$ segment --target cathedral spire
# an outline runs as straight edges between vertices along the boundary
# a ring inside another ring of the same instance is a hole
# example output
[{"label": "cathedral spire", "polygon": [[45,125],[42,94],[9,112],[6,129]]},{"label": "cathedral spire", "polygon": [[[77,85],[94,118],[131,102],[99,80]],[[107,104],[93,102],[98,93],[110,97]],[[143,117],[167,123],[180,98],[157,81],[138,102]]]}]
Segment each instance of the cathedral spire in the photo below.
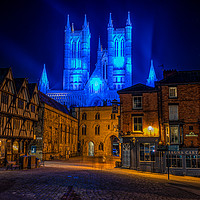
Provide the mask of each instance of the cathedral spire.
[{"label": "cathedral spire", "polygon": [[49,91],[49,81],[48,81],[46,69],[45,64],[44,65],[43,71],[39,82],[39,90],[44,93],[46,94],[47,92],[48,89]]},{"label": "cathedral spire", "polygon": [[108,27],[112,28],[113,26],[111,15],[111,12],[110,15],[109,20]]},{"label": "cathedral spire", "polygon": [[87,28],[88,25],[86,15],[85,13],[84,23],[83,28]]},{"label": "cathedral spire", "polygon": [[153,63],[153,59],[151,59],[151,65],[148,79],[147,80],[146,86],[147,85],[153,87],[155,87],[155,81],[157,81],[157,80],[154,68]]},{"label": "cathedral spire", "polygon": [[132,25],[130,19],[130,12],[128,12],[128,16],[126,24],[127,26],[131,26]]},{"label": "cathedral spire", "polygon": [[70,27],[69,14],[67,17],[67,24],[66,28],[68,29],[72,28]]}]

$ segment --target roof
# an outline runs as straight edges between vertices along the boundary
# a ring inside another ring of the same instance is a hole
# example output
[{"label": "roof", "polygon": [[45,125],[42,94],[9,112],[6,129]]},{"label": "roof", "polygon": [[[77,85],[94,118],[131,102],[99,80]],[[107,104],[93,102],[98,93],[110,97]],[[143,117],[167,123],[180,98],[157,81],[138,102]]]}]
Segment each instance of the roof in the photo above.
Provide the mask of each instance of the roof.
[{"label": "roof", "polygon": [[10,68],[0,68],[0,85],[2,83],[5,78],[6,74],[7,75]]},{"label": "roof", "polygon": [[20,88],[21,88],[23,83],[25,79],[26,78],[14,78],[15,85],[17,93],[19,92]]},{"label": "roof", "polygon": [[39,99],[40,97],[40,102],[44,103],[64,113],[70,115],[70,113],[68,109],[63,105],[59,103],[53,99],[49,97],[40,91],[38,91]]},{"label": "roof", "polygon": [[31,97],[32,97],[34,90],[36,86],[36,83],[28,83],[28,88],[30,96]]},{"label": "roof", "polygon": [[117,93],[120,94],[124,94],[136,92],[148,92],[155,91],[155,88],[153,87],[147,86],[143,84],[139,83],[140,84],[136,84],[132,86],[118,91]]},{"label": "roof", "polygon": [[158,85],[167,84],[176,84],[193,83],[200,83],[200,70],[195,70],[197,71],[179,71],[175,73],[174,74],[167,77],[166,78],[161,80],[162,81],[157,82]]}]

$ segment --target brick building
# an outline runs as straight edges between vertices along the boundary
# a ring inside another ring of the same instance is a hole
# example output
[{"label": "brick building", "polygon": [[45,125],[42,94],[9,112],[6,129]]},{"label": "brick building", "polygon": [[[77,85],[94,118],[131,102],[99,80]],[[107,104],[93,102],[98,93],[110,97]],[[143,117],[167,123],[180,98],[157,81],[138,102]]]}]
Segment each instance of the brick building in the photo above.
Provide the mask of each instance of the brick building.
[{"label": "brick building", "polygon": [[8,161],[17,161],[20,155],[27,155],[30,142],[34,139],[35,130],[34,129],[34,125],[38,120],[38,110],[39,102],[38,95],[37,84],[33,83],[29,84],[26,78],[18,78],[14,79],[13,77],[11,68],[0,68],[0,130],[0,163],[5,159]]},{"label": "brick building", "polygon": [[68,159],[69,157],[77,155],[78,133],[78,120],[72,116],[70,114],[67,108],[49,97],[41,92],[39,92],[39,97],[40,101],[38,121],[36,125],[36,140],[32,144],[32,149],[31,154],[39,158],[44,160],[59,159]]},{"label": "brick building", "polygon": [[76,114],[79,120],[79,138],[82,156],[86,156],[103,157],[107,157],[107,159],[112,158],[116,158],[116,159],[120,158],[121,149],[120,148],[118,134],[118,116],[120,112],[118,108],[117,113],[112,113],[112,106],[105,106],[101,107],[86,107],[76,108]]},{"label": "brick building", "polygon": [[[120,98],[122,110],[121,116],[122,122],[121,121],[123,143],[122,146],[122,163],[124,167],[129,167],[140,170],[155,171],[165,172],[169,160],[170,171],[171,173],[193,175],[200,175],[200,157],[199,153],[200,141],[199,135],[200,131],[200,71],[190,71],[184,72],[168,71],[164,71],[164,79],[158,82],[157,83],[155,88],[148,87],[144,85],[140,84],[118,91]],[[163,151],[168,149],[170,151]]]}]

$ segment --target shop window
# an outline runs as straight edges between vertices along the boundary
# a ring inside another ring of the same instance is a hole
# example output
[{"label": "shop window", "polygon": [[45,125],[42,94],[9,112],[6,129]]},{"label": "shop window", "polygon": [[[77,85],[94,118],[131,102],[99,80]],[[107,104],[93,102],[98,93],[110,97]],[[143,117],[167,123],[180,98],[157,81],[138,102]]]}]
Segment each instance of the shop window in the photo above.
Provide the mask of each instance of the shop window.
[{"label": "shop window", "polygon": [[178,105],[169,105],[169,119],[170,121],[174,121],[178,120]]},{"label": "shop window", "polygon": [[82,115],[82,120],[87,120],[87,115],[88,114],[84,113]]},{"label": "shop window", "polygon": [[140,161],[148,162],[151,161],[155,161],[155,144],[153,143],[141,143],[140,146]]},{"label": "shop window", "polygon": [[97,125],[95,127],[95,135],[100,135],[100,127],[101,126]]},{"label": "shop window", "polygon": [[133,109],[141,109],[142,107],[142,97],[138,96],[134,96],[133,99]]},{"label": "shop window", "polygon": [[170,126],[170,140],[171,144],[179,144],[179,137],[180,139],[179,134],[179,126],[177,125],[173,125],[175,126]]},{"label": "shop window", "polygon": [[186,155],[186,168],[200,168],[200,155]]},{"label": "shop window", "polygon": [[166,166],[167,168],[169,163],[169,167],[178,168],[182,168],[183,167],[182,160],[182,155],[176,155],[170,154],[169,156],[169,160],[167,157],[166,162],[167,165]]},{"label": "shop window", "polygon": [[177,87],[169,87],[169,98],[177,98]]},{"label": "shop window", "polygon": [[142,117],[135,117],[133,118],[134,126],[134,131],[142,131]]},{"label": "shop window", "polygon": [[96,113],[95,118],[95,120],[99,120],[100,118],[100,114],[98,113]]},{"label": "shop window", "polygon": [[82,135],[86,135],[86,125],[83,125],[82,128]]},{"label": "shop window", "polygon": [[103,151],[103,144],[102,141],[99,145],[99,150]]}]

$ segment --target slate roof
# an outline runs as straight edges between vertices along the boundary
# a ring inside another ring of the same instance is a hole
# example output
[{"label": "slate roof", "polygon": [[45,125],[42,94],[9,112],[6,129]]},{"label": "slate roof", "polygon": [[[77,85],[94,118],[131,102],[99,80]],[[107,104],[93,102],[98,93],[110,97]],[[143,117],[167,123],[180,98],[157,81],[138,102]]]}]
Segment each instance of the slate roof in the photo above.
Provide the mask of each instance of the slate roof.
[{"label": "slate roof", "polygon": [[39,99],[40,97],[40,102],[44,103],[58,110],[60,110],[60,111],[69,115],[71,115],[68,109],[64,106],[53,99],[49,97],[40,91],[38,91]]},{"label": "slate roof", "polygon": [[118,91],[117,93],[119,94],[123,94],[137,92],[146,92],[155,91],[155,89],[156,88],[152,87],[139,83],[140,84],[136,84],[132,86]]},{"label": "slate roof", "polygon": [[200,83],[200,70],[195,70],[197,71],[179,71],[172,75],[167,77],[167,78],[160,80],[162,81],[157,82],[158,85],[167,84],[181,84],[196,83]]},{"label": "slate roof", "polygon": [[7,75],[10,68],[0,68],[0,85],[2,83],[6,75]]}]

